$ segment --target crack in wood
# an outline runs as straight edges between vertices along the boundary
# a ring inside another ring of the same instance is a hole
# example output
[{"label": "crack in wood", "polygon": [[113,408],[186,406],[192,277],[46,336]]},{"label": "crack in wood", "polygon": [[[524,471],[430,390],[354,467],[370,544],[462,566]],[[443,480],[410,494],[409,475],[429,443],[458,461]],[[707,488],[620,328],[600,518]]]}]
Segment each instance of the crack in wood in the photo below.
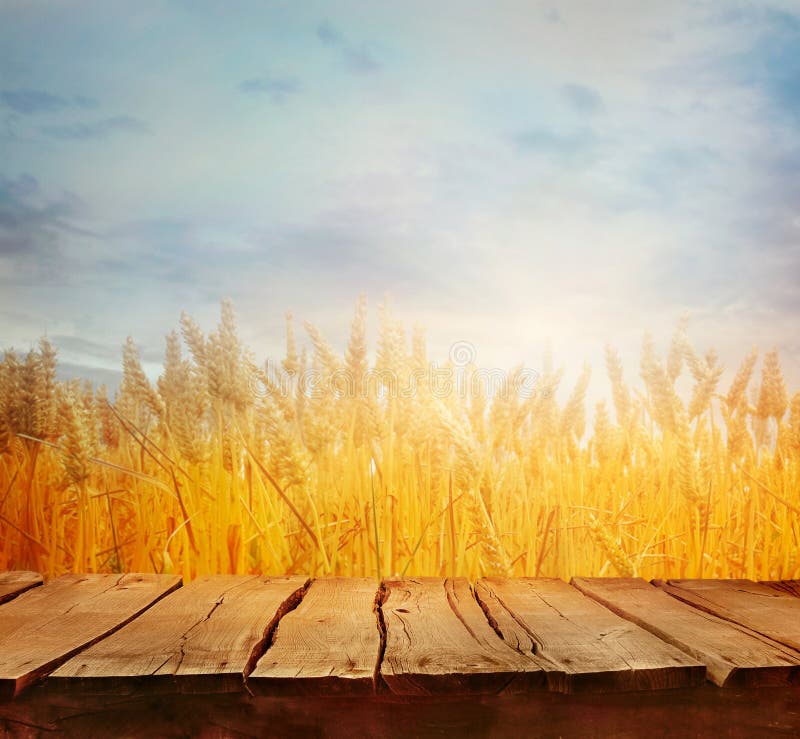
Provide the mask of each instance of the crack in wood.
[{"label": "crack in wood", "polygon": [[523,656],[538,655],[540,651],[540,645],[535,634],[519,616],[508,605],[487,581],[483,580],[481,584],[487,591],[493,599],[497,601],[506,612],[529,637],[531,642],[531,648],[530,652],[521,647],[518,638],[514,637],[515,644],[511,644],[502,631],[498,623],[491,615],[489,603],[483,599],[478,588],[474,590],[475,597],[482,610],[486,616],[489,623],[501,639]]},{"label": "crack in wood", "polygon": [[242,677],[244,689],[253,696],[253,694],[248,685],[248,678],[261,658],[267,651],[273,643],[281,620],[290,612],[296,609],[300,604],[308,591],[312,581],[310,578],[287,599],[281,605],[273,618],[267,626],[262,638],[254,646],[243,670]]},{"label": "crack in wood", "polygon": [[387,596],[387,589],[384,583],[380,582],[377,590],[373,609],[376,616],[376,624],[379,634],[379,649],[373,674],[373,685],[376,693],[388,692],[388,686],[383,679],[381,673],[382,666],[385,656],[387,641],[387,628],[383,611],[383,604]]},{"label": "crack in wood", "polygon": [[447,601],[451,609],[456,617],[461,623],[469,634],[475,641],[483,646],[482,643],[467,622],[454,602],[454,601],[458,601],[458,596],[453,587],[452,579],[446,578],[443,584]]}]

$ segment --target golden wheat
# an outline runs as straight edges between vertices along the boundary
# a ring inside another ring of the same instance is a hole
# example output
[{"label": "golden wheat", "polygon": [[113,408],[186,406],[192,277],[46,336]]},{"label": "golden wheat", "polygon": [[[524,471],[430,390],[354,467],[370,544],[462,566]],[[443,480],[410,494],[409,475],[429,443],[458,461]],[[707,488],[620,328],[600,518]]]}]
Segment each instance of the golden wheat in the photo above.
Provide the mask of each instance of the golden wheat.
[{"label": "golden wheat", "polygon": [[[306,323],[310,352],[297,340],[292,314],[286,315],[286,353],[280,361],[259,366],[240,340],[231,303],[223,303],[219,325],[207,334],[187,315],[167,337],[163,369],[155,384],[147,377],[132,339],[122,346],[123,379],[115,398],[77,382],[56,382],[56,352],[46,339],[24,357],[7,350],[0,372],[0,568],[35,568],[51,576],[67,571],[175,571],[188,579],[211,572],[370,575],[601,575],[611,567],[621,576],[794,578],[800,576],[800,392],[789,398],[776,350],[764,354],[759,387],[750,387],[759,355],[752,349],[740,366],[726,394],[717,391],[724,370],[714,353],[691,346],[687,318],[680,319],[663,360],[650,336],[644,338],[640,366],[642,384],[626,381],[620,355],[608,345],[605,356],[614,414],[602,400],[589,420],[585,408],[592,370],[584,365],[571,392],[558,401],[563,370],[547,351],[533,393],[518,393],[523,367],[504,374],[501,386],[489,388],[486,371],[474,366],[436,365],[450,373],[450,387],[437,384],[422,329],[415,326],[410,339],[386,302],[378,310],[378,348],[371,362],[366,298],[358,299],[347,345],[339,354],[316,328]],[[680,374],[688,369],[692,387],[687,399],[678,392]]]}]

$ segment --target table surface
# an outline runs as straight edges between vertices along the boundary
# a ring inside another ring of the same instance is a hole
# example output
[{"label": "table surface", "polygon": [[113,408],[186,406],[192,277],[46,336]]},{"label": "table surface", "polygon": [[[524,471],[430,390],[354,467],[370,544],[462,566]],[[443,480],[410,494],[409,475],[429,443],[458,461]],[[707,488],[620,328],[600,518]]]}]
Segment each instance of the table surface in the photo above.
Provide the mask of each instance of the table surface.
[{"label": "table surface", "polygon": [[745,580],[672,580],[647,582],[636,578],[574,578],[571,583],[549,578],[485,578],[473,583],[461,578],[409,578],[378,583],[370,579],[207,575],[184,585],[176,576],[134,573],[67,575],[45,583],[37,573],[0,572],[0,702],[18,702],[24,694],[72,697],[162,695],[241,695],[248,698],[306,696],[349,698],[370,696],[375,700],[434,698],[460,699],[491,695],[657,693],[668,691],[800,691],[800,589],[797,582],[756,582]]}]

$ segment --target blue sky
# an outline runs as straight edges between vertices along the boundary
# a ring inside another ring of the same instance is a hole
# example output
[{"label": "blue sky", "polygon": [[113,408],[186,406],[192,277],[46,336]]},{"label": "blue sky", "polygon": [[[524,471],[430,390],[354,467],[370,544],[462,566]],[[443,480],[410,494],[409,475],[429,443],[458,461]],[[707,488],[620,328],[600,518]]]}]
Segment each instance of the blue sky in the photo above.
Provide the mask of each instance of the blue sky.
[{"label": "blue sky", "polygon": [[481,364],[538,364],[545,341],[576,371],[583,358],[599,365],[605,340],[623,347],[634,374],[639,343],[645,328],[665,342],[682,311],[692,312],[691,336],[700,348],[715,347],[732,370],[751,345],[780,347],[789,384],[800,384],[799,293],[800,261],[800,5],[796,2],[454,2],[49,2],[6,0],[0,7],[0,346],[26,350],[45,332],[55,341],[69,370],[97,376],[120,365],[120,346],[130,333],[155,369],[165,337],[184,309],[211,329],[222,297],[234,299],[244,338],[263,357],[280,354],[284,312],[288,307],[343,346],[355,299],[365,291],[373,308],[388,291],[401,318],[426,325],[433,355],[443,358],[454,340],[474,341]]}]

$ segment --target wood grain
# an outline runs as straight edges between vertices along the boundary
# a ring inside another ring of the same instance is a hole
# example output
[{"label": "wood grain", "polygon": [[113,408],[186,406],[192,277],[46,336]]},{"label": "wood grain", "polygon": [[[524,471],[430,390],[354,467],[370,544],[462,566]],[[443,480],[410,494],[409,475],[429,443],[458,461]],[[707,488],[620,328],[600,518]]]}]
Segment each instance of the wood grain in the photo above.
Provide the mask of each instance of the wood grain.
[{"label": "wood grain", "polygon": [[42,585],[43,579],[39,573],[28,571],[10,571],[6,572],[0,572],[0,604],[7,602],[24,592],[32,588]]},{"label": "wood grain", "polygon": [[136,617],[160,598],[181,585],[178,577],[143,574],[113,575],[94,575],[66,575],[40,587],[33,588],[0,607],[0,696],[6,699],[16,694],[76,653],[103,638]]},{"label": "wood grain", "polygon": [[307,581],[306,577],[287,577],[233,576],[221,575],[201,577],[161,601],[129,625],[67,662],[51,675],[47,684],[54,690],[74,689],[104,692],[135,692],[139,690],[158,692],[222,692],[243,690],[245,677],[255,663],[272,631],[283,614],[299,602]]},{"label": "wood grain", "polygon": [[706,665],[708,679],[720,686],[765,686],[788,685],[800,677],[800,653],[756,634],[745,628],[694,608],[670,596],[662,590],[638,578],[574,578],[571,583],[579,590],[620,616],[638,625]]},{"label": "wood grain", "polygon": [[507,643],[520,652],[535,655],[536,661],[545,669],[549,688],[557,692],[643,690],[685,687],[701,684],[705,676],[705,666],[636,625],[618,616],[559,579],[535,578],[510,579],[487,578],[479,581],[476,590],[477,597]]},{"label": "wood grain", "polygon": [[794,596],[800,598],[800,580],[793,580],[769,581],[760,581],[763,585],[789,594]]},{"label": "wood grain", "polygon": [[378,586],[373,578],[322,578],[312,583],[299,606],[280,621],[271,645],[248,678],[248,685],[255,693],[272,694],[374,694],[382,646],[376,604]]},{"label": "wood grain", "polygon": [[490,625],[475,599],[467,579],[416,578],[386,582],[381,611],[385,629],[385,651],[380,674],[392,692],[404,695],[417,695],[451,693],[494,693],[544,687],[543,673],[532,657],[515,651],[500,639]]},{"label": "wood grain", "polygon": [[671,595],[699,609],[738,624],[795,650],[800,650],[800,599],[789,593],[751,580],[685,580],[652,581]]}]

